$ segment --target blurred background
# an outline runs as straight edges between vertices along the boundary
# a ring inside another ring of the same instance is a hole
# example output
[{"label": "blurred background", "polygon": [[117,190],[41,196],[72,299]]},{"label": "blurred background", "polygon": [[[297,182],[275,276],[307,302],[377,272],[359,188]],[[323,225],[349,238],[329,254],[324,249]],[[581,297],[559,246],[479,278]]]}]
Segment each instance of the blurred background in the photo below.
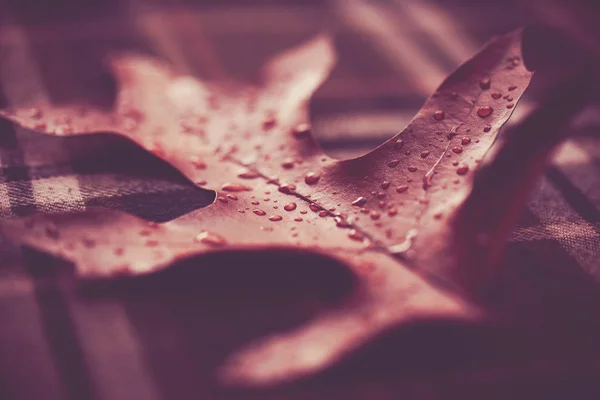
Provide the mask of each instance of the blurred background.
[{"label": "blurred background", "polygon": [[[463,1],[341,0],[146,0],[61,1],[7,0],[0,3],[0,105],[7,107],[37,98],[59,102],[80,101],[108,108],[115,97],[115,83],[101,61],[112,52],[135,51],[167,59],[178,71],[213,80],[256,80],[259,67],[269,57],[326,30],[334,34],[339,59],[333,73],[311,101],[311,118],[317,137],[327,153],[341,159],[363,154],[402,129],[446,75],[477,51],[491,37],[529,23],[549,23],[558,27],[598,58],[598,13],[593,2],[540,0]],[[426,366],[399,377],[383,374],[394,362],[377,358],[314,384],[268,394],[223,392],[212,385],[212,369],[233,348],[267,332],[288,328],[339,300],[335,273],[330,277],[304,266],[323,263],[298,254],[288,276],[266,269],[231,280],[237,272],[203,275],[190,264],[135,285],[83,288],[74,284],[68,264],[11,245],[0,240],[0,399],[196,399],[241,398],[273,399],[398,398],[398,392],[415,399],[445,398],[532,398],[541,393],[567,393],[572,399],[589,392],[598,370],[587,370],[568,377],[522,381],[516,386],[506,379],[457,373],[452,364],[431,373]],[[212,193],[194,187],[176,171],[117,138],[75,138],[66,143],[30,134],[2,121],[0,125],[0,217],[7,218],[38,212],[64,212],[98,206],[117,208],[153,221],[166,221],[213,202]],[[564,299],[588,300],[588,291],[572,293],[565,282],[582,280],[589,275],[600,278],[600,118],[597,106],[592,104],[571,127],[571,138],[560,148],[514,233],[505,263],[507,283],[519,275],[519,284],[509,286],[500,282],[487,301],[498,310],[522,313],[526,318],[550,312],[570,313]],[[512,125],[537,104],[540,93],[535,86],[517,108]],[[264,289],[263,277],[284,288],[291,276],[303,282],[293,293]],[[229,258],[203,261],[223,266],[233,262]],[[526,304],[516,302],[524,292],[530,294]],[[412,354],[408,364],[424,357]],[[291,262],[281,254],[280,264]]]}]

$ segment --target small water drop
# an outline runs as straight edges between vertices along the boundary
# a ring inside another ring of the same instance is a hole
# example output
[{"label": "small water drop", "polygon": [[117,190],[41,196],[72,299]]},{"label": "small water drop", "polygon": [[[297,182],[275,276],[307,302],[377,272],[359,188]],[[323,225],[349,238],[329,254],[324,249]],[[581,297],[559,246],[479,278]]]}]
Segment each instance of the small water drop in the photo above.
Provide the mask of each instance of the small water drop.
[{"label": "small water drop", "polygon": [[207,183],[207,181],[205,180],[200,180],[196,182],[197,185],[202,186],[206,185]]},{"label": "small water drop", "polygon": [[292,131],[294,136],[297,138],[301,138],[305,137],[309,134],[310,130],[310,125],[306,123],[302,123],[297,125],[296,125]]},{"label": "small water drop", "polygon": [[321,217],[325,217],[329,215],[329,213],[327,211],[323,210],[321,211],[320,211],[318,215]]},{"label": "small water drop", "polygon": [[238,197],[236,195],[232,194],[227,194],[227,196],[226,197],[231,200],[238,200]]},{"label": "small water drop", "polygon": [[358,206],[361,207],[367,203],[367,199],[362,196],[359,196],[358,198],[354,200],[351,204],[354,206]]},{"label": "small water drop", "polygon": [[438,110],[434,112],[433,117],[435,120],[439,121],[444,120],[445,116],[445,115],[444,111]]},{"label": "small water drop", "polygon": [[257,209],[253,210],[253,213],[259,216],[262,216],[266,215],[266,212],[260,209]]},{"label": "small water drop", "polygon": [[237,175],[239,178],[246,179],[255,179],[259,177],[260,177],[260,175],[257,171],[251,170],[250,171],[249,169],[242,172]]},{"label": "small water drop", "polygon": [[479,84],[481,89],[484,90],[485,90],[489,89],[491,85],[491,81],[490,78],[485,78],[481,80],[480,80]]},{"label": "small water drop", "polygon": [[387,204],[387,202],[382,200],[381,202],[380,200],[378,204],[380,208],[384,208]]},{"label": "small water drop", "polygon": [[228,243],[223,237],[215,233],[213,233],[206,231],[199,233],[195,238],[196,241],[210,246],[219,247],[223,246]]},{"label": "small water drop", "polygon": [[287,158],[282,162],[281,166],[286,169],[290,169],[294,167],[294,160],[291,158]]},{"label": "small water drop", "polygon": [[254,205],[258,205],[261,204],[257,201],[252,201],[251,204]]},{"label": "small water drop", "polygon": [[404,145],[404,141],[401,139],[397,139],[394,144],[394,148],[396,151],[400,151],[403,147]]},{"label": "small water drop", "polygon": [[282,216],[276,215],[272,215],[274,216],[269,217],[269,220],[275,222],[281,221],[283,219]]},{"label": "small water drop", "polygon": [[389,181],[383,181],[381,184],[381,188],[385,190],[389,188],[391,184],[391,182]]},{"label": "small water drop", "polygon": [[462,148],[457,146],[458,147],[455,147],[451,150],[455,153],[458,154],[462,153],[463,149]]},{"label": "small water drop", "polygon": [[312,211],[316,212],[320,210],[320,207],[313,203],[312,202],[309,206],[309,207]]},{"label": "small water drop", "polygon": [[349,239],[350,237],[352,240],[361,241],[364,239],[364,235],[354,229],[348,232]]},{"label": "small water drop", "polygon": [[505,107],[508,109],[512,109],[514,106],[514,104],[512,103],[510,104],[509,104]]},{"label": "small water drop", "polygon": [[310,172],[306,174],[304,179],[305,183],[309,185],[313,185],[317,183],[318,182],[320,178],[320,173]]},{"label": "small water drop", "polygon": [[507,90],[512,91],[514,90],[518,87],[514,85],[507,88],[509,89]]},{"label": "small water drop", "polygon": [[484,132],[489,132],[491,129],[491,125],[485,125],[483,129]]},{"label": "small water drop", "polygon": [[296,209],[297,208],[297,204],[292,202],[292,203],[287,204],[284,206],[284,210],[287,211],[292,211]]},{"label": "small water drop", "polygon": [[300,217],[295,217],[294,220],[296,222],[301,222],[304,220]]},{"label": "small water drop", "polygon": [[275,117],[268,117],[263,123],[263,129],[265,130],[269,130],[273,128],[276,125],[277,121]]},{"label": "small water drop", "polygon": [[378,220],[379,219],[381,215],[380,213],[376,211],[372,211],[370,214],[371,219],[376,220]]},{"label": "small water drop", "polygon": [[400,160],[396,160],[398,159],[390,161],[387,165],[391,168],[395,168],[400,162]]},{"label": "small water drop", "polygon": [[512,96],[507,96],[506,99],[508,102],[512,102],[514,100]]},{"label": "small water drop", "polygon": [[228,203],[228,202],[227,198],[223,197],[224,196],[220,196],[216,198],[222,203]]},{"label": "small water drop", "polygon": [[389,216],[393,216],[397,215],[398,212],[396,208],[392,208],[388,210],[388,214]]},{"label": "small water drop", "polygon": [[301,210],[300,213],[303,214],[307,214],[307,210]]},{"label": "small water drop", "polygon": [[407,191],[409,187],[407,186],[409,185],[401,185],[396,188],[396,192],[398,193],[402,193]]},{"label": "small water drop", "polygon": [[279,186],[279,192],[287,194],[289,194],[293,193],[296,189],[296,185],[292,184],[281,184],[283,185]]},{"label": "small water drop", "polygon": [[471,138],[466,136],[461,139],[461,144],[463,145],[467,145],[471,143]]},{"label": "small water drop", "polygon": [[485,118],[492,114],[493,110],[493,108],[489,106],[483,106],[479,108],[477,112],[478,116],[482,118]]},{"label": "small water drop", "polygon": [[250,191],[253,189],[250,187],[242,184],[234,183],[225,183],[221,188],[222,190],[232,192]]},{"label": "small water drop", "polygon": [[379,192],[375,195],[380,199],[385,198],[386,195],[385,192]]},{"label": "small water drop", "polygon": [[430,151],[423,151],[420,156],[423,158],[427,158],[430,154]]},{"label": "small water drop", "polygon": [[455,162],[452,162],[453,167],[454,166],[458,166],[459,162],[457,161],[453,161]]},{"label": "small water drop", "polygon": [[413,166],[410,166],[406,169],[409,169],[407,170],[411,172],[415,172],[417,171],[417,167]]},{"label": "small water drop", "polygon": [[351,227],[351,224],[346,220],[342,218],[338,217],[335,218],[336,222],[336,226],[342,228],[347,228]]},{"label": "small water drop", "polygon": [[466,165],[461,165],[456,171],[457,174],[460,175],[464,175],[468,173],[469,169],[470,168]]},{"label": "small water drop", "polygon": [[501,98],[503,94],[495,92],[497,93],[492,93],[491,96],[493,99],[497,100]]}]

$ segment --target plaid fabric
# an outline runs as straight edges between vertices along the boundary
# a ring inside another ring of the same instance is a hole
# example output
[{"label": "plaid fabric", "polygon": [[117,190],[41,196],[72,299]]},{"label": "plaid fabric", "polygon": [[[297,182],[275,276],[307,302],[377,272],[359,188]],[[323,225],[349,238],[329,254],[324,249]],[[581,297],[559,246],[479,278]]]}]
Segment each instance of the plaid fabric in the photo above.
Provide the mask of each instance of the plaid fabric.
[{"label": "plaid fabric", "polygon": [[[501,33],[526,21],[545,19],[553,13],[550,1],[539,9],[526,2],[425,2],[347,0],[321,1],[234,1],[134,1],[122,2],[59,2],[53,8],[30,1],[16,2],[0,12],[0,73],[2,106],[42,97],[62,101],[92,94],[107,98],[113,88],[99,60],[112,51],[135,50],[164,57],[182,71],[214,80],[229,76],[248,80],[269,55],[297,44],[325,28],[336,30],[339,65],[311,102],[312,118],[320,141],[328,153],[343,158],[365,153],[403,127],[445,75],[467,58],[492,34]],[[0,399],[214,399],[241,395],[217,392],[206,376],[216,361],[202,356],[212,347],[222,347],[221,354],[238,344],[224,330],[222,319],[236,320],[238,324],[250,324],[265,318],[258,310],[214,310],[191,294],[128,290],[111,291],[111,295],[92,295],[74,284],[67,264],[0,241]],[[83,210],[92,206],[113,207],[153,221],[166,221],[213,202],[213,193],[192,186],[177,171],[118,138],[107,135],[69,138],[52,138],[21,130],[0,120],[0,218],[12,218],[39,211],[52,213]],[[600,280],[600,117],[597,108],[589,108],[573,126],[573,137],[560,148],[513,235],[505,267],[509,271],[525,264],[533,277],[521,289],[540,294],[560,287],[560,268],[576,268]],[[263,394],[256,398],[394,398],[392,391],[399,386],[422,399],[451,393],[455,386],[436,387],[436,383],[380,385],[371,382],[319,385],[289,393]],[[504,297],[510,304],[511,290],[501,285],[489,296]],[[536,301],[554,304],[551,299],[541,297]],[[285,328],[268,324],[266,331]],[[524,311],[540,310],[530,303]]]}]

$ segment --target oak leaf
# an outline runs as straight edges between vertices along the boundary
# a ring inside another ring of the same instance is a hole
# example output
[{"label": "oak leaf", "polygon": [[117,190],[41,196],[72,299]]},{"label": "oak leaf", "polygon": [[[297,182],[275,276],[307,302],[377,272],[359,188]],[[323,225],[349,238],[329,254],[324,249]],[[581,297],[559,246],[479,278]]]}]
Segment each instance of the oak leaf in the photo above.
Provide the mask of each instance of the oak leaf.
[{"label": "oak leaf", "polygon": [[81,276],[97,278],[150,273],[172,265],[175,261],[207,253],[249,249],[295,249],[327,255],[344,263],[359,283],[355,295],[345,306],[325,311],[297,330],[262,339],[233,355],[221,372],[226,379],[247,384],[270,384],[321,371],[384,330],[414,318],[432,316],[465,319],[478,318],[479,310],[460,295],[471,281],[470,275],[480,263],[492,265],[502,243],[495,230],[469,232],[473,216],[462,208],[478,193],[474,184],[474,173],[533,77],[522,62],[520,30],[493,39],[478,53],[447,78],[404,130],[368,154],[354,159],[341,161],[325,156],[312,136],[307,112],[309,99],[331,70],[335,57],[330,40],[325,35],[271,59],[264,68],[260,86],[203,82],[191,76],[182,76],[156,60],[133,54],[112,59],[111,65],[120,87],[113,110],[47,103],[28,104],[2,112],[2,116],[35,131],[60,136],[112,132],[124,136],[173,165],[196,185],[217,191],[214,204],[167,223],[155,224],[117,211],[91,210],[79,214],[37,216],[1,222],[2,233],[14,240],[74,262]]}]

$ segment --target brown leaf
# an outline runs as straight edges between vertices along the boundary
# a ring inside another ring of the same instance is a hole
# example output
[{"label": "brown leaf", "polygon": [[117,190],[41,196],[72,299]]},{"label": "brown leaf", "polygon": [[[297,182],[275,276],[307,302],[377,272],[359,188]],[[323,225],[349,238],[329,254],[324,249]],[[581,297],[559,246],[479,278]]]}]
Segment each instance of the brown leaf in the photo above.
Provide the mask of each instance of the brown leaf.
[{"label": "brown leaf", "polygon": [[[225,379],[246,384],[270,384],[313,373],[331,364],[388,327],[419,317],[434,317],[477,318],[476,308],[442,287],[418,275],[418,271],[458,285],[464,284],[463,271],[470,271],[471,250],[451,239],[463,220],[455,213],[469,198],[473,184],[473,173],[528,85],[532,75],[521,62],[521,30],[493,39],[483,50],[448,77],[403,131],[364,157],[339,162],[324,155],[310,133],[307,105],[311,95],[326,77],[335,60],[329,39],[323,36],[275,58],[265,65],[261,87],[211,84],[177,74],[155,60],[133,55],[116,58],[111,64],[121,86],[114,111],[33,103],[2,115],[27,128],[58,136],[110,131],[123,135],[173,165],[197,185],[218,191],[213,205],[159,226],[119,212],[102,210],[73,215],[39,216],[1,223],[2,232],[15,240],[74,262],[82,276],[97,277],[148,273],[169,266],[177,260],[201,254],[242,249],[298,248],[332,257],[345,263],[359,279],[360,291],[342,308],[325,311],[304,327],[256,342],[232,357],[222,371]],[[496,243],[491,243],[484,252],[493,253]]]}]

